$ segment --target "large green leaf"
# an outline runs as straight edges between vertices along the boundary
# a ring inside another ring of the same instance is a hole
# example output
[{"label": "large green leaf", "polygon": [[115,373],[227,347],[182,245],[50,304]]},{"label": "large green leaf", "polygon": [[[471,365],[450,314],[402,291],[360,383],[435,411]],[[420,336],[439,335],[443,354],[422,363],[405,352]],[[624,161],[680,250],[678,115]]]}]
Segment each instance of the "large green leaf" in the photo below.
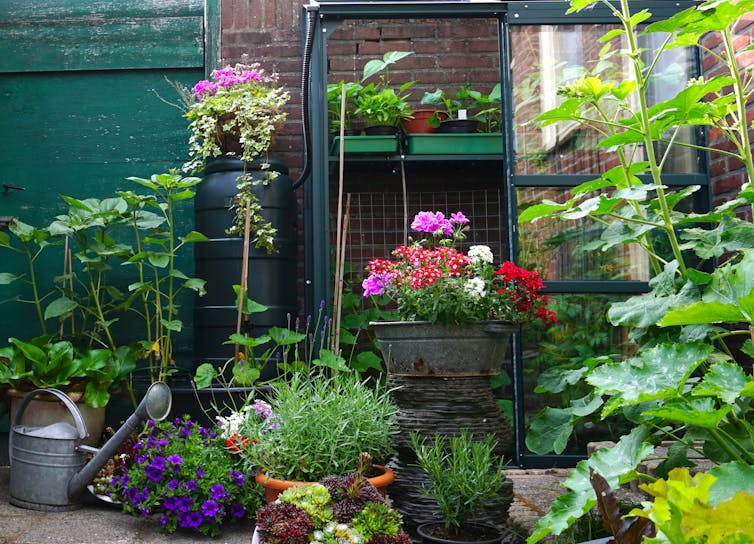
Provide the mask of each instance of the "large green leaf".
[{"label": "large green leaf", "polygon": [[69,314],[78,307],[78,304],[74,301],[64,296],[51,302],[44,311],[44,319],[48,319],[60,317]]},{"label": "large green leaf", "polygon": [[20,277],[10,273],[2,272],[4,273],[0,273],[0,285],[9,284],[16,280]]},{"label": "large green leaf", "polygon": [[717,428],[722,420],[731,410],[730,405],[720,409],[716,409],[714,399],[710,398],[696,398],[694,399],[677,399],[671,400],[658,407],[645,411],[644,414],[650,416],[664,419],[676,423],[696,426],[707,429],[713,429]]},{"label": "large green leaf", "polygon": [[710,469],[709,473],[717,478],[710,488],[709,502],[713,506],[728,499],[738,492],[744,492],[750,494],[754,494],[754,466],[739,461],[735,461],[717,466]]},{"label": "large green leaf", "polygon": [[[734,404],[739,397],[747,382],[747,377],[741,367],[737,364],[726,362],[717,362],[708,370],[703,379],[698,385],[693,388],[692,394],[698,396],[713,396],[718,398],[728,404]],[[751,376],[748,379],[751,383]]]},{"label": "large green leaf", "polygon": [[667,343],[643,350],[638,356],[620,363],[610,363],[597,367],[587,376],[586,381],[595,387],[595,392],[600,395],[611,395],[603,411],[603,417],[622,407],[651,400],[676,397],[682,395],[684,386],[691,373],[706,359],[713,350],[713,346],[703,343],[693,343],[689,344]]},{"label": "large green leaf", "polygon": [[273,327],[268,330],[268,334],[277,345],[291,345],[299,343],[306,339],[306,334],[297,332],[292,330],[278,327]]},{"label": "large green leaf", "polygon": [[526,444],[528,449],[537,454],[542,455],[552,452],[559,454],[563,452],[573,429],[574,416],[569,409],[547,407],[534,418],[526,435]]},{"label": "large green leaf", "polygon": [[579,462],[563,483],[569,491],[556,499],[552,504],[549,512],[539,519],[532,534],[527,540],[527,544],[533,544],[550,534],[558,535],[572,525],[574,521],[590,511],[596,503],[596,497],[590,481],[590,468],[594,469],[606,479],[611,487],[615,488],[636,478],[636,466],[654,452],[654,446],[648,441],[649,431],[643,426],[637,426],[628,434],[623,436],[613,448],[596,451],[588,460]]}]

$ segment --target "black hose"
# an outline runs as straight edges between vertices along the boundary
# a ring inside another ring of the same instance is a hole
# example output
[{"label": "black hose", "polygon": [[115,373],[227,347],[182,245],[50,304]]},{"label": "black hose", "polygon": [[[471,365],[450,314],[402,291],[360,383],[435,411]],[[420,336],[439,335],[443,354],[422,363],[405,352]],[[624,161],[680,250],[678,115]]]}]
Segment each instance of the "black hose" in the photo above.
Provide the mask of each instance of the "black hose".
[{"label": "black hose", "polygon": [[309,118],[309,105],[311,61],[314,34],[313,29],[315,23],[316,11],[310,9],[307,13],[307,26],[304,44],[302,66],[301,95],[303,138],[304,167],[299,177],[292,185],[293,191],[302,185],[311,172],[311,159],[310,155],[311,145],[311,130]]}]

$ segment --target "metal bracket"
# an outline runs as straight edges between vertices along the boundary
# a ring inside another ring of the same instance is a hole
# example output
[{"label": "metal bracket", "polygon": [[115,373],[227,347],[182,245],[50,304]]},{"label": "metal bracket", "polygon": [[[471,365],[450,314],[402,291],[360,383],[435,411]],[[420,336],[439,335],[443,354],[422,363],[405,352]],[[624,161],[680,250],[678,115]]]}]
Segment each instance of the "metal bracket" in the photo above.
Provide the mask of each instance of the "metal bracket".
[{"label": "metal bracket", "polygon": [[2,185],[3,189],[3,193],[6,194],[11,190],[25,191],[26,189],[27,188],[21,186],[9,184],[4,184]]}]

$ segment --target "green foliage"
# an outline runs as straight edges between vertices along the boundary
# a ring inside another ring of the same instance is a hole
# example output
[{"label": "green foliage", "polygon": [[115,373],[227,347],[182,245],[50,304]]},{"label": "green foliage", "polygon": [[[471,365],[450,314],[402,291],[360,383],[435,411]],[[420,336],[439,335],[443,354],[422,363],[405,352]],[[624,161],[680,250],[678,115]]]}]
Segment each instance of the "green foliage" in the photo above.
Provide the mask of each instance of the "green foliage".
[{"label": "green foliage", "polygon": [[456,535],[463,524],[474,519],[476,515],[484,511],[485,502],[497,496],[506,480],[502,472],[503,460],[494,453],[497,444],[493,436],[489,435],[481,439],[475,439],[472,432],[462,429],[459,435],[448,438],[437,433],[429,444],[414,432],[411,436],[412,446],[416,454],[419,467],[427,473],[430,479],[430,484],[422,489],[422,493],[435,500],[439,506],[439,515],[444,519],[446,527]]},{"label": "green foliage", "polygon": [[[17,365],[20,353],[26,357],[26,365],[36,365],[31,374],[22,380],[16,371],[0,368],[0,381],[11,378],[16,386],[27,389],[34,381],[66,385],[66,372],[57,366],[58,380],[45,375],[33,350],[19,348],[20,344],[33,344],[46,353],[54,352],[62,341],[78,354],[73,358],[96,359],[97,372],[81,376],[88,403],[100,405],[106,402],[111,389],[119,387],[132,369],[135,358],[146,360],[152,380],[165,379],[174,364],[172,357],[172,335],[182,330],[177,299],[185,290],[204,294],[204,281],[184,274],[176,267],[176,258],[192,244],[207,239],[194,231],[179,236],[175,222],[176,209],[194,196],[193,188],[201,180],[171,173],[152,175],[149,179],[128,178],[148,191],[121,191],[117,196],[104,199],[61,197],[68,207],[66,213],[56,216],[49,226],[38,228],[16,221],[9,226],[10,235],[0,237],[0,248],[25,256],[28,272],[22,276],[3,274],[4,283],[20,282],[27,285],[28,298],[24,294],[5,302],[30,303],[36,311],[40,335],[49,339],[49,345],[43,346],[37,341],[16,344],[11,358]],[[59,260],[66,263],[61,274],[48,286],[39,281],[41,255],[46,252],[60,252]],[[127,349],[116,331],[121,322],[143,322],[143,336]],[[49,335],[50,321],[55,323],[58,335]]]},{"label": "green foliage", "polygon": [[666,479],[658,480],[650,484],[642,484],[640,488],[653,497],[653,501],[645,503],[644,508],[631,510],[630,514],[651,520],[656,527],[657,535],[651,542],[695,542],[713,544],[724,542],[754,542],[754,528],[751,524],[751,520],[754,515],[754,494],[741,491],[723,501],[713,502],[711,491],[717,480],[713,474],[699,473],[692,477],[687,469],[673,469]]},{"label": "green foliage", "polygon": [[342,120],[344,130],[348,130],[352,129],[354,114],[356,107],[355,100],[362,88],[361,84],[354,82],[347,82],[342,81],[335,84],[327,84],[328,117],[330,121],[330,128],[331,132],[335,133],[339,132],[341,125],[341,109],[343,90],[345,87],[345,116]]},{"label": "green foliage", "polygon": [[310,485],[302,485],[294,486],[282,492],[279,496],[280,501],[294,504],[303,510],[311,517],[315,527],[321,527],[333,520],[333,514],[330,494],[323,485],[317,483]]},{"label": "green foliage", "polygon": [[[441,106],[450,119],[458,118],[458,113],[461,109],[470,111],[468,118],[480,121],[484,128],[481,132],[493,132],[501,129],[502,123],[501,96],[501,87],[499,83],[493,87],[489,94],[485,94],[472,88],[470,84],[465,85],[457,89],[455,93],[446,95],[445,90],[438,88],[432,92],[426,92],[419,103]],[[440,125],[441,119],[436,113],[429,121],[430,125],[436,128]]]},{"label": "green foliage", "polygon": [[[389,67],[401,59],[413,53],[392,51],[384,54],[383,59],[374,59],[367,62],[363,70],[362,83],[376,74],[380,74],[379,80],[368,84],[353,91],[353,99],[355,107],[354,115],[362,116],[369,125],[375,126],[384,125],[397,127],[403,119],[411,119],[411,109],[407,100],[410,95],[404,93],[412,86],[414,82],[408,82],[401,85],[396,90],[391,87],[389,71]],[[341,108],[338,104],[338,113]]]},{"label": "green foliage", "polygon": [[[754,253],[749,242],[754,228],[735,214],[738,207],[754,204],[751,187],[754,171],[745,108],[753,93],[751,68],[740,68],[732,44],[737,19],[752,9],[751,2],[728,3],[711,0],[645,27],[647,33],[668,33],[664,45],[651,52],[639,48],[637,25],[650,17],[646,10],[632,15],[626,0],[615,6],[601,0],[571,1],[571,13],[601,3],[609,8],[623,27],[604,36],[601,62],[619,54],[631,68],[632,81],[609,81],[597,69],[561,88],[562,104],[537,118],[542,125],[569,121],[600,130],[604,137],[599,146],[616,154],[620,165],[573,189],[573,198],[563,203],[545,201],[523,211],[522,222],[547,217],[566,220],[588,217],[606,227],[588,249],[604,251],[625,243],[643,248],[655,273],[648,293],[611,306],[606,316],[613,325],[631,328],[631,338],[640,342],[636,356],[618,362],[607,356],[591,357],[556,381],[551,375],[541,389],[562,387],[563,382],[589,386],[586,395],[563,408],[548,408],[534,419],[526,443],[535,452],[561,451],[574,425],[590,412],[605,418],[621,413],[636,425],[611,451],[601,451],[579,465],[564,485],[569,491],[554,503],[550,513],[540,520],[529,542],[536,542],[548,534],[559,534],[595,504],[594,490],[589,486],[589,468],[602,475],[611,487],[642,477],[636,467],[665,438],[675,442],[659,471],[676,476],[673,467],[688,466],[687,450],[699,448],[716,466],[709,474],[724,474],[715,488],[715,505],[731,500],[741,509],[748,503],[736,495],[754,462],[754,378],[735,363],[728,342],[735,336],[754,332]],[[679,205],[695,193],[697,186],[670,193],[662,181],[662,168],[681,130],[702,125],[717,126],[732,144],[725,153],[741,161],[749,179],[735,198],[705,214],[681,212]],[[651,106],[645,92],[662,53],[672,47],[699,46],[700,37],[712,31],[721,35],[724,52],[716,57],[725,68],[723,76],[692,81],[674,97]],[[688,513],[658,491],[655,501],[646,511],[663,517],[669,532],[653,542],[680,541],[680,528]],[[685,541],[721,541],[728,536],[719,528],[699,522],[700,531]],[[613,52],[611,40],[623,39],[620,52]],[[697,507],[707,516],[711,513],[701,498]],[[650,183],[641,182],[639,174],[649,176]],[[727,263],[716,266],[723,254]]]},{"label": "green foliage", "polygon": [[307,481],[316,481],[327,475],[341,475],[356,471],[360,453],[365,452],[379,460],[391,452],[391,437],[396,433],[395,410],[388,393],[382,386],[362,381],[350,374],[341,374],[329,379],[315,373],[310,376],[299,374],[287,381],[274,384],[274,394],[270,402],[279,428],[267,433],[259,443],[245,451],[245,461],[252,467],[264,467],[269,476],[280,479]]},{"label": "green foliage", "polygon": [[400,531],[400,527],[402,519],[399,512],[390,508],[387,504],[373,501],[369,501],[366,505],[354,518],[353,523],[353,527],[355,531],[362,535],[365,541],[370,541],[373,536],[378,535],[396,536]]}]

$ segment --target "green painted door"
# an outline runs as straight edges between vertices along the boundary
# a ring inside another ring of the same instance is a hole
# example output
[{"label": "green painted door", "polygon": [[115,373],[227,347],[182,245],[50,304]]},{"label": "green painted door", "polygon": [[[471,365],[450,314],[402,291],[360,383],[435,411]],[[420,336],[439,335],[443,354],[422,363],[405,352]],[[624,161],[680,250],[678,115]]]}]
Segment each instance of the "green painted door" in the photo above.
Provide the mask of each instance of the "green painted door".
[{"label": "green painted door", "polygon": [[[67,208],[59,195],[68,195],[79,198],[112,196],[116,190],[137,188],[127,176],[148,177],[182,164],[186,157],[188,134],[180,111],[159,99],[177,100],[177,94],[165,79],[189,85],[204,76],[204,9],[203,0],[107,0],[100,2],[81,2],[77,0],[49,0],[45,2],[0,1],[0,217],[14,216],[26,223],[42,227]],[[17,304],[1,304],[0,309],[0,346],[11,336],[28,338],[35,322],[29,308],[23,309]],[[189,360],[192,343],[190,306],[181,311],[187,326],[175,347],[180,360]],[[192,229],[193,211],[190,206],[181,213],[179,220],[182,233]],[[48,278],[62,272],[62,258],[43,263]],[[23,294],[15,285],[0,285],[0,301]],[[0,271],[19,271],[20,263],[9,260],[6,252],[0,255]],[[193,269],[193,257],[188,254],[181,268],[189,274]]]}]

